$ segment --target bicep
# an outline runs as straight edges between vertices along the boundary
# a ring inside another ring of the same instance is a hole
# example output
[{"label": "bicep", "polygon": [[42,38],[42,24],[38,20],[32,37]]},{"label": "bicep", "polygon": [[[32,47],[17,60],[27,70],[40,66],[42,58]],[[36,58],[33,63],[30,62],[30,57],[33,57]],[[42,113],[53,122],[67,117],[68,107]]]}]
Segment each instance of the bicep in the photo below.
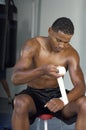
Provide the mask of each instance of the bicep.
[{"label": "bicep", "polygon": [[17,62],[15,66],[14,65],[14,69],[15,71],[19,70],[24,71],[22,70],[27,70],[28,68],[28,71],[30,67],[31,69],[32,63],[32,58],[31,57],[29,58],[25,57],[27,58],[23,58],[21,57]]},{"label": "bicep", "polygon": [[69,63],[68,67],[71,80],[74,86],[77,86],[78,84],[78,86],[84,82],[84,78],[83,73],[80,66],[80,60],[78,55],[74,56],[76,57],[72,57]]},{"label": "bicep", "polygon": [[16,64],[14,68],[15,72],[17,70],[23,70],[21,71],[26,70],[28,69],[28,71],[31,67],[33,63],[33,57],[34,55],[32,49],[28,49],[30,48],[27,46],[25,46],[21,51],[20,57]]}]

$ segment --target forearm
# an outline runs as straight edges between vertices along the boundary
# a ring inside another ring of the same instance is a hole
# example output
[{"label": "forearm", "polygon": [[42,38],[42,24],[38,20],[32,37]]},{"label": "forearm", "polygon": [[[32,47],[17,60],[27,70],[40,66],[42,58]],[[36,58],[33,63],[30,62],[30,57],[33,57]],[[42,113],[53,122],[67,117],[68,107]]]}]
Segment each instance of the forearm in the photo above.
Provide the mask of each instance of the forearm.
[{"label": "forearm", "polygon": [[75,101],[76,100],[82,96],[86,95],[85,94],[85,87],[84,86],[82,87],[77,87],[72,89],[68,94],[68,98],[69,102],[71,101]]},{"label": "forearm", "polygon": [[35,80],[41,76],[44,75],[44,71],[43,71],[42,67],[38,67],[40,68],[33,69],[33,70],[21,71],[20,70],[15,72],[16,73],[13,73],[12,77],[12,81],[15,85],[24,84],[25,84],[33,80]]}]

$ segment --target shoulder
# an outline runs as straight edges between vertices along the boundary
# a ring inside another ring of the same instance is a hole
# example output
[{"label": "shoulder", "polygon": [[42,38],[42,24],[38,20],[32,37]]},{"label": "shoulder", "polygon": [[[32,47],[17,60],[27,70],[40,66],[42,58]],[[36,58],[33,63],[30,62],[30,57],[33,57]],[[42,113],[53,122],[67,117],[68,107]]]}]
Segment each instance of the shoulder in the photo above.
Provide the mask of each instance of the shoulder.
[{"label": "shoulder", "polygon": [[29,48],[39,46],[39,41],[38,43],[37,37],[33,38],[32,38],[25,41],[25,43],[24,43],[22,48],[27,47]]},{"label": "shoulder", "polygon": [[36,48],[41,46],[43,42],[46,38],[41,36],[37,37],[36,37],[26,40],[26,41],[23,46],[24,47],[36,47]]},{"label": "shoulder", "polygon": [[79,58],[79,54],[77,50],[72,46],[70,45],[69,51],[71,52],[69,53],[70,55],[71,56],[75,58]]},{"label": "shoulder", "polygon": [[78,52],[73,46],[69,45],[68,52],[67,50],[68,63],[72,64],[75,63],[79,64],[80,60],[80,57]]},{"label": "shoulder", "polygon": [[42,40],[46,38],[40,36],[38,37],[36,37],[26,40],[22,47],[21,51],[21,55],[23,53],[24,54],[28,54],[26,55],[30,54],[34,55],[39,52],[40,49],[42,45]]},{"label": "shoulder", "polygon": [[38,44],[37,38],[34,38],[26,40],[22,47],[22,51],[27,51],[34,50],[39,47],[39,42]]}]

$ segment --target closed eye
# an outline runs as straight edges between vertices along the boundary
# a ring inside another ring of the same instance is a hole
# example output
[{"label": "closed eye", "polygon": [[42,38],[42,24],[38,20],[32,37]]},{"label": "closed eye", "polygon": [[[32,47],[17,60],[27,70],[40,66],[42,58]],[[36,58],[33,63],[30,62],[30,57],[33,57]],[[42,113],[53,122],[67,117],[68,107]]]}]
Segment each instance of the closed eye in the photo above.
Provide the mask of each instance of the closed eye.
[{"label": "closed eye", "polygon": [[56,39],[57,42],[61,42],[68,43],[70,41],[63,41],[57,38]]},{"label": "closed eye", "polygon": [[62,42],[62,40],[56,38],[57,43],[58,42]]}]

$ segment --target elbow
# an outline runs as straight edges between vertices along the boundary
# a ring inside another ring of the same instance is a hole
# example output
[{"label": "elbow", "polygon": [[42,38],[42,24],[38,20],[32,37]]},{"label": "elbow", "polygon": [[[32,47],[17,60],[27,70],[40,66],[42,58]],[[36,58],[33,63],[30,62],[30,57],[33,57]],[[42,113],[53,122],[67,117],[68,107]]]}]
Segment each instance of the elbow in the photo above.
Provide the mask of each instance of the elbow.
[{"label": "elbow", "polygon": [[18,78],[14,75],[12,75],[11,80],[14,85],[19,85]]},{"label": "elbow", "polygon": [[81,96],[85,96],[85,87],[83,87],[83,90],[82,88],[80,92],[82,92],[81,95]]}]

